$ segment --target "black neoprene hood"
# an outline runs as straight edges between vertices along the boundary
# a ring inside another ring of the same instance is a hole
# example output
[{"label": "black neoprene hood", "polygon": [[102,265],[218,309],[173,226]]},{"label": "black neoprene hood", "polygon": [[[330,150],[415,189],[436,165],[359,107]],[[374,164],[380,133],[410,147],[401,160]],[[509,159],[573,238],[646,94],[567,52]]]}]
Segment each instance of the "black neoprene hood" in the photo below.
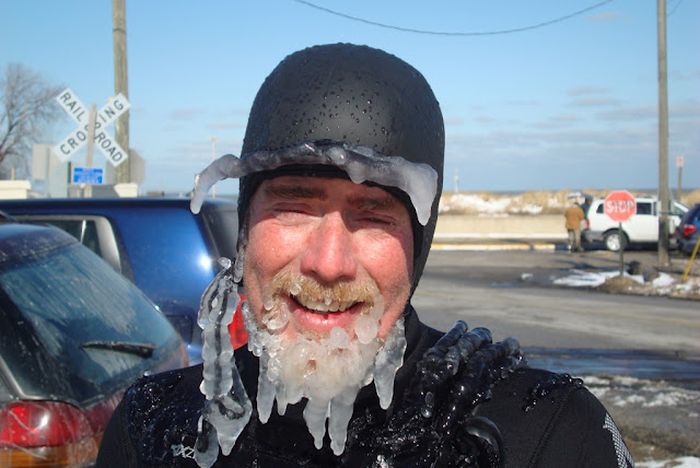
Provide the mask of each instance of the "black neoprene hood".
[{"label": "black neoprene hood", "polygon": [[[430,219],[425,226],[418,224],[413,206],[403,197],[412,216],[416,246],[414,254],[414,289],[422,273],[434,232],[443,176],[444,144],[444,125],[439,105],[428,83],[415,68],[398,58],[381,50],[352,44],[330,44],[311,47],[294,53],[285,58],[266,79],[257,94],[250,113],[240,159],[261,151],[275,151],[306,143],[359,145],[370,148],[383,156],[400,157],[412,163],[430,165],[438,175],[437,190],[433,200]],[[239,196],[239,220],[242,227],[251,196],[261,181],[272,176],[284,174],[284,167],[270,173],[261,172],[241,177]]]}]

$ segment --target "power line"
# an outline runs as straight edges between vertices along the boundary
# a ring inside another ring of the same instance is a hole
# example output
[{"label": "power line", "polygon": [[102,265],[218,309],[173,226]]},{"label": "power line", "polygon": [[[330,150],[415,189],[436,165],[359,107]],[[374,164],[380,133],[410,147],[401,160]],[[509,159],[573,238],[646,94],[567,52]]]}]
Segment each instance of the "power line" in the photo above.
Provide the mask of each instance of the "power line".
[{"label": "power line", "polygon": [[681,4],[683,0],[678,0],[677,2],[672,8],[670,12],[668,12],[666,16],[669,17],[674,14],[679,5]]},{"label": "power line", "polygon": [[293,1],[330,14],[354,21],[384,28],[413,33],[429,35],[450,36],[480,36],[506,34],[526,31],[539,28],[560,22],[582,14],[597,8],[614,0],[605,0],[588,7],[560,17],[544,22],[517,28],[502,30],[479,32],[450,32],[425,30],[409,28],[381,23],[350,15],[320,6],[306,0],[293,0]]}]

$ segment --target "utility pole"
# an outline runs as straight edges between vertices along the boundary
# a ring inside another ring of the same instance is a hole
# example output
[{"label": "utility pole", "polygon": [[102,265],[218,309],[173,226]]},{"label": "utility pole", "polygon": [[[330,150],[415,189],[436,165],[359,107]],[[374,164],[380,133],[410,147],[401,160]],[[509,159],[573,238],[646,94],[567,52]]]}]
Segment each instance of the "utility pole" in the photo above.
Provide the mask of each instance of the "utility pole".
[{"label": "utility pole", "polygon": [[684,156],[679,154],[676,158],[677,174],[677,201],[682,203],[682,175],[684,163]]},{"label": "utility pole", "polygon": [[670,265],[669,248],[669,222],[668,215],[670,211],[670,201],[668,175],[668,111],[667,78],[666,33],[666,0],[657,0],[658,46],[658,75],[659,97],[659,194],[660,206],[659,221],[658,262],[659,266],[665,267]]},{"label": "utility pole", "polygon": [[[127,47],[126,46],[126,27],[125,0],[112,0],[113,43],[115,88],[115,95],[121,93],[128,99]],[[128,153],[130,152],[129,139],[129,112],[127,111],[118,118],[116,122],[116,143]],[[115,168],[117,183],[126,183],[131,182],[130,163],[130,158]]]}]

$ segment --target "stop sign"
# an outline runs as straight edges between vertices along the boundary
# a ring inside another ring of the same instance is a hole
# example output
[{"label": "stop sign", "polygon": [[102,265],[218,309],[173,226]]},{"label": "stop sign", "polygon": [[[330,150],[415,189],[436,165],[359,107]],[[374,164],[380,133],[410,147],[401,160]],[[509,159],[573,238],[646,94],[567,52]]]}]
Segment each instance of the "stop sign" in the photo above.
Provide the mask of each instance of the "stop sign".
[{"label": "stop sign", "polygon": [[621,191],[613,191],[605,198],[604,205],[604,213],[614,221],[622,222],[627,220],[631,217],[636,214],[636,201],[633,195],[627,191]]}]

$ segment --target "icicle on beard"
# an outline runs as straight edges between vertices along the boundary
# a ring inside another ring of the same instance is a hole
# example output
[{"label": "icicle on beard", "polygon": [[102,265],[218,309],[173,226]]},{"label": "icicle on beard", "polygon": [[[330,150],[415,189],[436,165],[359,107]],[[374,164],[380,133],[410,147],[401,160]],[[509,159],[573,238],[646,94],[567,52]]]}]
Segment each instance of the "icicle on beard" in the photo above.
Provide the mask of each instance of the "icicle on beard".
[{"label": "icicle on beard", "polygon": [[[308,399],[303,415],[316,448],[322,449],[328,419],[328,430],[334,455],[340,455],[344,450],[347,437],[347,429],[357,395],[361,388],[374,381],[382,408],[387,409],[393,397],[393,384],[396,371],[401,367],[406,346],[403,318],[399,319],[384,340],[378,339],[379,322],[384,313],[384,304],[376,284],[372,281],[337,284],[331,287],[325,287],[309,277],[302,276],[285,269],[278,273],[264,290],[263,304],[264,310],[261,319],[257,320],[247,301],[242,306],[249,337],[249,349],[260,358],[257,405],[259,419],[263,424],[268,421],[275,399],[279,415],[285,414],[287,405],[297,403],[303,398]],[[301,298],[307,305],[314,302],[334,307],[338,304],[350,304],[361,302],[367,304],[355,321],[352,336],[339,327],[333,328],[327,336],[297,334],[293,340],[282,333],[290,321],[285,299],[290,295]]]}]

